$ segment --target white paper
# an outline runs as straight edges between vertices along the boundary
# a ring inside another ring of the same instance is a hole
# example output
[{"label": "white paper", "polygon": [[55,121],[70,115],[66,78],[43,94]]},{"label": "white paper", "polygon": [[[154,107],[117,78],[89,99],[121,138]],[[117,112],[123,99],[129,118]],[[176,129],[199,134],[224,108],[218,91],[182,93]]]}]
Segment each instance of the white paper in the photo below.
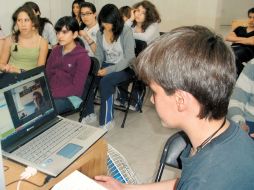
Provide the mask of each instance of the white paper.
[{"label": "white paper", "polygon": [[55,185],[52,189],[53,190],[107,190],[93,180],[89,178],[80,172],[79,171],[75,171],[69,175],[61,181]]}]

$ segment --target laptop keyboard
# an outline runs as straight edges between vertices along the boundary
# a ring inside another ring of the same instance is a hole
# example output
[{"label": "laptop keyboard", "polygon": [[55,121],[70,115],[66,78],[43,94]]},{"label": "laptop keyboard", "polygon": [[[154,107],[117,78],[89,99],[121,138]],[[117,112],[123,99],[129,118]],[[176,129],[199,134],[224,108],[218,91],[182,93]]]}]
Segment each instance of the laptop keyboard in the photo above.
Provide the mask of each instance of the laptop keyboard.
[{"label": "laptop keyboard", "polygon": [[34,163],[36,164],[40,164],[41,163],[56,151],[59,151],[59,148],[61,148],[63,144],[66,144],[72,139],[80,133],[84,126],[79,125],[81,124],[71,122],[66,120],[62,120],[49,129],[44,132],[14,152],[16,155],[24,159]]}]

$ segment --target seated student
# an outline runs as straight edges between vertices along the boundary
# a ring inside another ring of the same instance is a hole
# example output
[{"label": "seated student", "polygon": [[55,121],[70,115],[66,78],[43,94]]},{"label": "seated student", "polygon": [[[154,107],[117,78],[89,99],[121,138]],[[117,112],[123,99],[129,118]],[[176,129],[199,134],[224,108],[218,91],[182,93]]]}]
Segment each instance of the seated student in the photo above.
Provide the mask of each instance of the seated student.
[{"label": "seated student", "polygon": [[80,4],[81,17],[82,21],[86,26],[84,29],[79,31],[79,34],[82,38],[84,42],[85,46],[88,51],[89,56],[94,56],[94,54],[96,50],[96,35],[99,30],[99,26],[96,19],[96,8],[93,4],[89,2],[85,2]]},{"label": "seated student", "polygon": [[[235,122],[239,124],[245,131],[250,132],[250,128],[252,128],[251,132],[252,131],[254,130],[254,114],[253,110],[254,102],[254,64],[248,64],[243,70],[238,79],[232,95],[231,96],[229,104],[228,115],[228,119],[230,119]],[[249,135],[254,138],[254,133],[252,132],[253,133]],[[247,126],[250,125],[252,126]]]},{"label": "seated student", "polygon": [[38,18],[39,24],[39,35],[40,35],[45,38],[52,47],[54,47],[58,43],[56,35],[54,28],[52,24],[49,20],[50,19],[44,18],[40,18],[41,14],[39,6],[35,3],[30,1],[31,2],[27,2],[23,5],[31,7],[32,8],[35,14]]},{"label": "seated student", "polygon": [[125,23],[129,18],[130,20],[132,10],[131,7],[127,6],[124,6],[119,9],[120,14],[122,17]]},{"label": "seated student", "polygon": [[160,36],[159,29],[159,24],[161,21],[160,16],[154,4],[153,4],[149,1],[144,0],[133,5],[133,9],[132,14],[130,18],[126,23],[128,25],[132,27],[134,39],[136,39],[144,41],[148,44],[156,38]]},{"label": "seated student", "polygon": [[235,29],[226,36],[226,41],[232,42],[232,48],[234,52],[236,57],[236,61],[235,63],[237,68],[237,72],[238,76],[239,76],[244,67],[243,62],[247,62],[253,58],[254,58],[254,8],[252,8],[248,10],[248,26],[246,27],[240,26]]},{"label": "seated student", "polygon": [[85,48],[80,45],[74,40],[78,38],[79,27],[78,23],[76,19],[70,16],[66,16],[61,18],[56,22],[55,27],[57,34],[58,41],[60,45],[55,47],[52,51],[48,59],[46,68],[46,72],[56,107],[59,114],[70,111],[79,106],[82,101],[80,97],[81,97],[86,79],[90,68],[90,59]]},{"label": "seated student", "polygon": [[111,177],[103,176],[96,176],[95,179],[108,190],[184,190],[188,189],[193,190],[240,190],[238,189],[250,190],[254,190],[254,166],[253,162],[254,158],[254,142],[250,139],[246,133],[241,130],[237,124],[226,120],[227,109],[230,96],[235,83],[235,73],[234,56],[231,51],[219,36],[202,26],[190,26],[177,28],[162,36],[147,47],[143,53],[139,56],[135,66],[138,75],[150,86],[153,93],[151,97],[151,101],[154,105],[164,127],[171,128],[176,128],[185,132],[189,138],[190,142],[181,155],[182,167],[182,171],[180,179],[174,179],[151,184],[135,185],[122,184]]},{"label": "seated student", "polygon": [[[160,36],[159,29],[159,24],[161,21],[160,16],[154,4],[153,4],[149,1],[144,0],[133,5],[133,10],[132,10],[130,19],[126,21],[126,24],[132,27],[134,39],[144,41],[148,44],[152,42],[155,39]],[[140,107],[142,107],[144,94],[145,93],[144,89],[143,84],[139,83],[137,83],[134,90],[133,95],[133,100],[129,108],[134,111],[139,111]],[[122,93],[120,90],[120,95],[119,93],[116,103],[117,105],[119,100],[120,104],[124,106],[128,104],[124,102],[125,97],[122,97]]]},{"label": "seated student", "polygon": [[82,22],[80,15],[80,5],[84,2],[86,1],[84,0],[74,0],[72,4],[72,11],[71,13],[73,18],[75,18],[78,22],[80,29],[81,30],[85,27],[83,23]]},{"label": "seated student", "polygon": [[[130,63],[133,59],[135,57],[134,50],[135,43],[133,37],[131,29],[127,26],[125,26],[123,20],[120,15],[118,8],[112,4],[106,4],[101,10],[98,16],[98,21],[100,30],[97,34],[97,44],[95,55],[101,65],[101,68],[98,72],[98,76],[101,78],[99,84],[99,90],[101,98],[101,102],[100,111],[99,121],[100,127],[107,129],[111,126],[113,118],[113,97],[115,90],[116,85],[121,82],[125,81],[131,77],[131,73],[128,72]],[[91,121],[90,117],[94,118],[93,100],[91,100],[88,107],[87,112],[87,116],[81,121],[86,123]]]},{"label": "seated student", "polygon": [[47,41],[40,36],[37,31],[38,27],[38,21],[32,10],[26,6],[22,6],[17,9],[14,13],[12,17],[13,22],[12,31],[12,35],[8,36],[5,40],[0,60],[0,70],[4,72],[17,73],[35,68],[35,67],[40,66],[45,64],[48,51],[48,45]]}]

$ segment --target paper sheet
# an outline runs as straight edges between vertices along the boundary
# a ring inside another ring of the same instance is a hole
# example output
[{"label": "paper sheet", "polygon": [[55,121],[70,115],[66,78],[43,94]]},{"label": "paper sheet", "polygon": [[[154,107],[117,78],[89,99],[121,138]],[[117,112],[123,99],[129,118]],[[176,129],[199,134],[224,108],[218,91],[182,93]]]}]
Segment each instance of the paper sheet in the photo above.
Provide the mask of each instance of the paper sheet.
[{"label": "paper sheet", "polygon": [[80,172],[79,171],[75,171],[69,175],[61,181],[55,185],[52,189],[53,190],[107,190],[93,180],[89,178]]}]

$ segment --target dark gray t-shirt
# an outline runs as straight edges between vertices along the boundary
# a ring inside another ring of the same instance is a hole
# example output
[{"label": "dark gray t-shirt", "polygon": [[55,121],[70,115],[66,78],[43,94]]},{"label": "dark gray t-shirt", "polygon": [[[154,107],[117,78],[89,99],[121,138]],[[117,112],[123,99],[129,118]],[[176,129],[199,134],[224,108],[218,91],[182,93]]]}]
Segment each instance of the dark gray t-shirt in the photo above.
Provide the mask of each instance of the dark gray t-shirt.
[{"label": "dark gray t-shirt", "polygon": [[184,151],[181,156],[182,164],[183,166],[181,178],[177,186],[177,190],[254,190],[254,141],[243,131],[235,123],[231,123],[229,128],[219,136],[214,139],[195,155],[191,157],[189,157],[191,146],[189,145]]}]

